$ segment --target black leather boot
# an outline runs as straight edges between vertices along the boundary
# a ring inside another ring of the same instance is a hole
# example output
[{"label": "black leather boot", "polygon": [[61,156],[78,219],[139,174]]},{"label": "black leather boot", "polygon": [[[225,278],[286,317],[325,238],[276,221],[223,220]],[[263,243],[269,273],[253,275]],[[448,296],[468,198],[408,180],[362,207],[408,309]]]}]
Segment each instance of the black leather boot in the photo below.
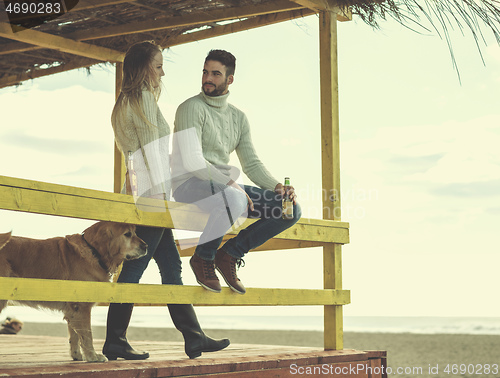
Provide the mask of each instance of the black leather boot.
[{"label": "black leather boot", "polygon": [[183,335],[185,342],[185,353],[192,359],[200,356],[204,352],[213,352],[221,350],[227,347],[230,343],[229,339],[215,340],[205,335],[197,319],[193,306],[189,304],[169,304],[168,307],[172,320],[175,326]]},{"label": "black leather boot", "polygon": [[139,360],[146,359],[150,356],[148,352],[139,352],[133,349],[128,342],[126,338],[126,333],[131,317],[132,312],[134,305],[126,303],[111,303],[109,307],[107,319],[106,340],[103,349],[103,354],[110,360],[115,360],[118,358],[123,358],[127,360]]}]

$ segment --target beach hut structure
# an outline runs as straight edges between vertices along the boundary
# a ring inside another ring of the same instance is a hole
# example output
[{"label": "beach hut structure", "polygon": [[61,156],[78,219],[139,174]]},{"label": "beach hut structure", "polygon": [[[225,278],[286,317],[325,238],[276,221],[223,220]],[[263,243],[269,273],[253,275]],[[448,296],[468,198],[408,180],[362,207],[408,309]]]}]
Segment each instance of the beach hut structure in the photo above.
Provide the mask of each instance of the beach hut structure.
[{"label": "beach hut structure", "polygon": [[[46,19],[40,24],[36,17],[27,15],[20,21],[26,28],[9,23],[6,12],[2,12],[0,23],[0,88],[16,85],[28,80],[107,62],[116,65],[116,91],[120,88],[122,63],[125,52],[132,43],[144,40],[155,40],[164,48],[281,22],[314,14],[319,14],[321,105],[321,123],[323,214],[323,219],[302,219],[293,227],[262,246],[258,250],[270,250],[317,247],[323,247],[324,288],[316,290],[288,289],[262,289],[250,288],[244,296],[235,295],[228,289],[217,295],[212,295],[200,287],[79,282],[75,281],[63,286],[56,281],[13,278],[0,278],[0,299],[97,302],[131,302],[147,305],[174,303],[192,303],[196,305],[319,305],[324,306],[324,353],[300,360],[305,365],[360,363],[374,367],[385,367],[385,353],[349,352],[343,351],[342,307],[350,302],[350,292],[342,288],[342,245],[349,243],[349,225],[341,219],[337,50],[337,21],[349,21],[354,13],[373,26],[380,19],[390,15],[405,21],[419,6],[417,0],[404,0],[401,4],[390,0],[365,1],[299,0],[67,0],[58,2],[68,11],[59,17]],[[10,177],[0,176],[0,209],[94,220],[102,220],[198,231],[203,230],[207,217],[196,206],[155,200],[146,201],[145,207],[167,207],[165,212],[144,211],[138,210],[131,196],[119,194],[124,178],[124,167],[122,154],[115,148],[114,193],[106,192]],[[487,25],[499,8],[483,7],[490,2],[474,2],[462,2],[481,16]],[[444,13],[449,2],[423,1],[430,7],[436,7]],[[268,363],[269,374],[285,373],[283,365]],[[181,250],[181,255],[189,255],[194,249]],[[226,237],[232,237],[239,230],[232,230]],[[216,373],[212,366],[207,372]],[[202,369],[195,374],[204,374]]]}]

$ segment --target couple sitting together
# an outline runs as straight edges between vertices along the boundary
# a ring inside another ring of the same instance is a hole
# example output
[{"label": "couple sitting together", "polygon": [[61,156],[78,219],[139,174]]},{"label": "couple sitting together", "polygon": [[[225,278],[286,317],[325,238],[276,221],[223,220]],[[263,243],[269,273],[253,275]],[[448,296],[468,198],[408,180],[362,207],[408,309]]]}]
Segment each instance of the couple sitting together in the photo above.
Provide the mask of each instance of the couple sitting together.
[{"label": "couple sitting together", "polygon": [[[198,284],[213,292],[221,292],[221,286],[215,270],[219,272],[231,289],[241,295],[247,291],[235,272],[245,254],[296,223],[302,214],[292,186],[285,186],[273,177],[258,158],[251,139],[249,123],[244,113],[228,103],[229,85],[233,84],[236,58],[225,50],[211,50],[205,60],[202,75],[202,92],[179,105],[175,117],[175,125],[172,143],[172,158],[170,162],[169,139],[171,131],[158,106],[157,101],[161,91],[161,78],[164,74],[162,50],[153,41],[136,43],[129,48],[123,63],[123,79],[121,91],[112,112],[112,123],[117,145],[128,160],[128,151],[132,152],[139,196],[169,200],[171,191],[175,201],[195,204],[210,215],[190,263]],[[180,256],[170,228],[137,226],[136,234],[148,244],[148,254],[137,260],[126,261],[117,282],[138,283],[150,260],[154,258],[158,266],[163,284],[182,285]],[[229,346],[229,339],[215,340],[205,335],[200,326],[192,305],[171,303],[168,307],[174,325],[184,336],[186,354],[192,359],[205,352],[217,351]],[[149,357],[149,353],[136,351],[127,342],[126,335],[134,304],[124,303],[111,303],[108,313],[106,341],[102,351],[108,358],[145,359]],[[239,217],[261,218],[221,246],[223,236]],[[235,150],[243,171],[257,187],[236,184],[238,169],[228,165],[230,155]],[[283,219],[281,215],[282,199],[286,194],[293,202],[293,219]]]}]

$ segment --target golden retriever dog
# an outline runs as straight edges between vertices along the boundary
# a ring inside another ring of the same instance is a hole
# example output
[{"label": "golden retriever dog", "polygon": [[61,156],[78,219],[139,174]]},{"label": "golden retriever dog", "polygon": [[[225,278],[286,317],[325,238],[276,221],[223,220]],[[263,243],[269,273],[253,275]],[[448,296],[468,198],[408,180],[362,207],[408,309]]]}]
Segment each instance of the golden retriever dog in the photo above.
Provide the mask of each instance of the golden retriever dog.
[{"label": "golden retriever dog", "polygon": [[[146,255],[148,245],[135,234],[135,225],[110,222],[98,222],[85,230],[82,234],[76,234],[44,240],[39,240],[5,234],[0,234],[0,277],[15,277],[47,279],[109,282],[113,274],[124,260],[136,259]],[[18,301],[19,303],[33,307],[62,311],[68,324],[71,357],[75,360],[93,362],[104,362],[108,360],[101,354],[97,354],[94,349],[91,327],[91,309],[96,303],[50,302]],[[7,300],[0,300],[0,313],[7,305]]]}]

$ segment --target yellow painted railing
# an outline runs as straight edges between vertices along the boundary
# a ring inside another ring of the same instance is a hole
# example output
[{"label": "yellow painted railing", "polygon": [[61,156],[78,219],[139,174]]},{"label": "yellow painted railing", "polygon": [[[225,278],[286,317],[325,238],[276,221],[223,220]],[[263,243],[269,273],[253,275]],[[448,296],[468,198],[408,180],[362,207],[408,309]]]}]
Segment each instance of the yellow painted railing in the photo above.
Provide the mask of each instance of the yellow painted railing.
[{"label": "yellow painted railing", "polygon": [[71,281],[49,280],[17,278],[0,278],[1,299],[13,300],[64,301],[109,303],[114,302],[123,303],[128,302],[157,305],[176,304],[247,306],[298,305],[343,305],[349,303],[349,292],[344,290],[282,289],[273,289],[251,288],[243,296],[235,293],[228,288],[223,288],[221,293],[211,293],[199,286],[157,285]]},{"label": "yellow painted railing", "polygon": [[[198,305],[247,306],[291,305],[321,305],[334,310],[350,302],[350,291],[330,288],[314,290],[306,289],[272,289],[248,288],[246,295],[238,295],[225,287],[220,294],[211,293],[198,286],[128,284],[70,281],[45,280],[18,278],[0,278],[0,300],[72,301],[79,302],[133,302],[138,304],[159,305],[170,303],[190,303]],[[198,231],[203,230],[208,217],[193,205],[155,200],[146,200],[139,211],[131,196],[2,176],[0,176],[0,209],[94,220],[101,220]],[[272,250],[321,246],[328,250],[349,242],[349,224],[344,222],[327,220],[301,219],[297,224],[261,246],[257,250]],[[335,317],[337,326],[334,333],[335,341],[328,344],[334,345],[334,349],[343,349],[342,341],[342,323]],[[325,276],[335,276],[335,253],[323,261]],[[182,255],[186,256],[194,253],[192,248],[182,250]],[[234,237],[238,230],[230,231],[226,238]],[[325,329],[331,320],[325,316]],[[240,227],[245,227],[253,220],[248,220]],[[327,348],[327,336],[325,334],[325,348]],[[195,246],[196,240],[188,240]]]}]

